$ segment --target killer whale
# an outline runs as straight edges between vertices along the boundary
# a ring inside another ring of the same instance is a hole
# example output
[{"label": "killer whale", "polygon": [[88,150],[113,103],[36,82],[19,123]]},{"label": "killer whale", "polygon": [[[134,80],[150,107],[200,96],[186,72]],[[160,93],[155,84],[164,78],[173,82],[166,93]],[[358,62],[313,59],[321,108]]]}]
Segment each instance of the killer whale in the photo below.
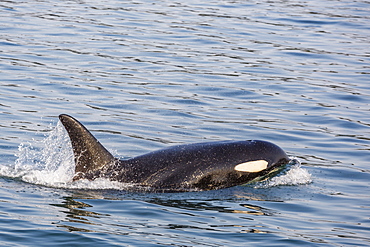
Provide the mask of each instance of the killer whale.
[{"label": "killer whale", "polygon": [[261,177],[289,162],[289,158],[283,150],[273,143],[257,140],[207,142],[174,146],[125,160],[116,159],[77,119],[62,113],[59,118],[68,133],[73,149],[75,165],[75,174],[72,181],[83,179],[93,180],[97,178],[106,178],[113,181],[136,184],[140,187],[150,188],[154,190],[173,191],[206,190],[219,189],[244,184],[256,178]]}]

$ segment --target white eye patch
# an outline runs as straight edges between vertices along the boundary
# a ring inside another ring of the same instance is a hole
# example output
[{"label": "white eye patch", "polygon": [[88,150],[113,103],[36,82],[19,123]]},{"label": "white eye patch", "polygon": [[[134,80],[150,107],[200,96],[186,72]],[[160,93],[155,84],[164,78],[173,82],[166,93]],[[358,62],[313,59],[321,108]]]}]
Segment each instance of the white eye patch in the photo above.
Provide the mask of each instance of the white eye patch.
[{"label": "white eye patch", "polygon": [[246,172],[259,172],[267,168],[268,162],[264,160],[258,160],[254,161],[251,161],[239,164],[233,168],[237,171]]}]

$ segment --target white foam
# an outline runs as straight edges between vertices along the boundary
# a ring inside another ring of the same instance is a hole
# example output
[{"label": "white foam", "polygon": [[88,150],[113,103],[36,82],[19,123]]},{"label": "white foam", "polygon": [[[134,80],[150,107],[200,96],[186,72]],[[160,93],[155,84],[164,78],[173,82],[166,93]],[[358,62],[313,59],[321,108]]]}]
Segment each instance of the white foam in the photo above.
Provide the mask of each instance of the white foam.
[{"label": "white foam", "polygon": [[271,178],[262,182],[259,182],[253,187],[258,188],[267,188],[277,186],[288,186],[304,184],[308,184],[312,182],[312,177],[311,175],[306,169],[302,168],[300,163],[298,159],[293,158],[291,162],[288,165],[286,170],[279,175]]}]

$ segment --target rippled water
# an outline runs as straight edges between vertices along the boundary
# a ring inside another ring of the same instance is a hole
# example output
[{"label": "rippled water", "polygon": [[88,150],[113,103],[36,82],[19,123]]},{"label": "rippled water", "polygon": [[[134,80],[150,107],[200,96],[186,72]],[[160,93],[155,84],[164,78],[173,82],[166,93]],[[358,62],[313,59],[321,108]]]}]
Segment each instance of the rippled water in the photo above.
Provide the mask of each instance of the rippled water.
[{"label": "rippled water", "polygon": [[[3,246],[55,246],[92,244],[96,246],[239,246],[243,245],[274,246],[320,245],[325,246],[369,246],[370,170],[369,164],[370,102],[369,70],[370,66],[370,3],[366,1],[165,1],[46,1],[1,1],[0,6],[0,114],[1,118],[0,155],[0,238]],[[56,118],[61,113],[71,114],[85,124],[103,144],[117,156],[128,158],[175,144],[217,140],[263,139],[278,144],[291,156],[298,159],[302,165],[289,167],[285,173],[263,182],[216,191],[165,194],[135,193],[96,183],[74,187],[65,184],[72,172],[67,139]]]}]

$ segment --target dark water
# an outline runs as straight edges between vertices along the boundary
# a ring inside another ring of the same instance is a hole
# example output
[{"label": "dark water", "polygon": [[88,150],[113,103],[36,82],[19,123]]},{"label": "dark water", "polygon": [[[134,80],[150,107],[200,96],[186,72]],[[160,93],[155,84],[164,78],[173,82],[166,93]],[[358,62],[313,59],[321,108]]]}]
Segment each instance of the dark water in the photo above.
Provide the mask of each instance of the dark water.
[{"label": "dark water", "polygon": [[[0,239],[3,246],[189,246],[370,246],[370,137],[370,3],[365,1],[118,1],[0,1],[0,156]],[[73,115],[86,125],[103,144],[117,156],[128,158],[174,144],[219,140],[263,139],[278,144],[291,156],[298,159],[302,165],[288,167],[285,172],[267,181],[215,191],[180,193],[132,193],[116,184],[105,181],[71,183],[73,164],[67,136],[56,119],[61,112]]]}]

